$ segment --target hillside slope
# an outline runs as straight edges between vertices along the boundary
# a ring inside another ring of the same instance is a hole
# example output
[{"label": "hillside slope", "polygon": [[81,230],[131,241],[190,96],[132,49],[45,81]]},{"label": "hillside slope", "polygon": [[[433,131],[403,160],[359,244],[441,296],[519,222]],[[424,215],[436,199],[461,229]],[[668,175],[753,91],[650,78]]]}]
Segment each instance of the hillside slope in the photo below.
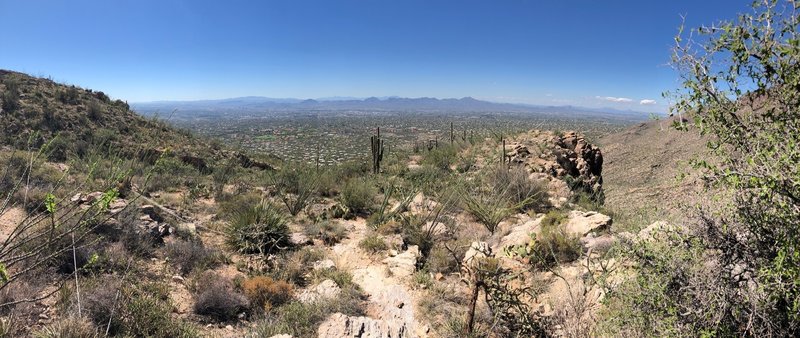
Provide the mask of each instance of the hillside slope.
[{"label": "hillside slope", "polygon": [[605,159],[603,174],[606,206],[638,226],[647,225],[650,221],[661,220],[669,220],[678,221],[684,219],[685,210],[681,206],[693,203],[693,194],[703,186],[688,163],[692,158],[706,158],[709,154],[704,140],[694,129],[686,132],[676,130],[670,126],[678,117],[659,121],[652,121],[635,125],[621,132],[603,136],[598,141]]},{"label": "hillside slope", "polygon": [[49,147],[49,160],[61,162],[74,155],[83,159],[91,151],[101,149],[112,149],[124,157],[155,157],[166,151],[187,163],[203,170],[211,170],[213,162],[231,158],[239,161],[244,166],[259,165],[265,167],[265,163],[255,162],[247,155],[223,149],[220,145],[205,139],[200,139],[188,132],[171,127],[163,121],[144,117],[131,110],[127,103],[121,100],[112,100],[103,92],[57,83],[49,79],[33,77],[26,74],[0,69],[0,144],[26,150],[37,149],[47,142],[52,142]]}]

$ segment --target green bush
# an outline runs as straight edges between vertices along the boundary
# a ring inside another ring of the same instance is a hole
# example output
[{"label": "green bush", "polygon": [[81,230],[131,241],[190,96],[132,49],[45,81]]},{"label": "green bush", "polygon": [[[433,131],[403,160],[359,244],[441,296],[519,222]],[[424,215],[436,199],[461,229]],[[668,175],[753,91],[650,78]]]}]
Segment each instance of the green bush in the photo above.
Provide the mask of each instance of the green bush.
[{"label": "green bush", "polygon": [[101,335],[93,325],[85,319],[77,317],[69,317],[67,318],[60,319],[33,332],[32,336],[36,338],[87,338],[100,337]]},{"label": "green bush", "polygon": [[672,93],[673,112],[680,116],[672,120],[675,128],[702,134],[713,156],[693,161],[713,190],[700,198],[712,205],[699,208],[700,218],[690,228],[691,232],[670,242],[671,246],[654,250],[631,250],[640,271],[630,291],[636,293],[632,301],[622,302],[631,307],[628,319],[654,331],[664,327],[682,329],[674,335],[727,336],[797,336],[800,331],[800,178],[800,97],[798,58],[800,54],[800,13],[793,1],[753,1],[753,10],[739,15],[736,20],[721,22],[677,35],[672,61],[680,76],[682,88]]},{"label": "green bush", "polygon": [[565,210],[557,209],[553,209],[548,212],[544,217],[540,223],[540,226],[544,228],[551,228],[556,227],[560,225],[566,221],[568,216]]},{"label": "green bush", "polygon": [[496,196],[465,191],[462,195],[463,204],[465,209],[492,234],[497,230],[498,224],[514,213],[515,209],[508,206],[508,202],[504,199]]},{"label": "green bush", "polygon": [[351,213],[364,213],[370,211],[374,205],[374,199],[377,194],[377,190],[370,180],[362,178],[353,178],[346,183],[342,190],[340,198],[344,206],[346,206]]},{"label": "green bush", "polygon": [[265,202],[262,202],[244,211],[234,214],[226,231],[227,243],[241,253],[250,254],[258,253],[264,255],[279,251],[290,246],[288,228],[285,217],[276,206]]}]

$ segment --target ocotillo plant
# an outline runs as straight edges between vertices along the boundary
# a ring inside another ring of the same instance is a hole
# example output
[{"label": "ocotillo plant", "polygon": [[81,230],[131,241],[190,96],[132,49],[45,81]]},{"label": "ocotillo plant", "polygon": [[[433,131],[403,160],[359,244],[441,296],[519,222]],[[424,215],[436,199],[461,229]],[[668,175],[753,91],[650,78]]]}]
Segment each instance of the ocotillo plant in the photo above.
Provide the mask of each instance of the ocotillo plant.
[{"label": "ocotillo plant", "polygon": [[377,128],[377,135],[371,136],[370,139],[373,169],[373,173],[377,174],[380,170],[380,164],[383,158],[384,148],[384,141],[380,137],[380,128]]}]

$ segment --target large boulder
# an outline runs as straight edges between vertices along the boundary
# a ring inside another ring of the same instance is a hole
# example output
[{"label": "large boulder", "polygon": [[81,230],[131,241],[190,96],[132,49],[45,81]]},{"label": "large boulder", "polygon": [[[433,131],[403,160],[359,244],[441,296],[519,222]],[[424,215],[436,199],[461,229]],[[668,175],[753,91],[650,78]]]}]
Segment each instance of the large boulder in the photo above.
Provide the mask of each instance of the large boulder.
[{"label": "large boulder", "polygon": [[570,212],[568,221],[565,227],[568,232],[583,237],[592,232],[597,232],[609,229],[612,223],[611,217],[592,211],[589,212],[575,211]]}]

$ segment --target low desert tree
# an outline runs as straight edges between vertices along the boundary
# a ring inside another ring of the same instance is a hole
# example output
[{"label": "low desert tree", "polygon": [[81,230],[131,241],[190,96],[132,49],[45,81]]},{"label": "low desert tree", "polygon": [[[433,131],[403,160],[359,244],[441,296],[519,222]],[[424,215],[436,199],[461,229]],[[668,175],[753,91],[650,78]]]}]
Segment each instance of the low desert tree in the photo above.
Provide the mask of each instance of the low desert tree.
[{"label": "low desert tree", "polygon": [[[676,119],[675,127],[696,130],[709,139],[708,145],[716,156],[713,161],[696,161],[696,165],[704,171],[708,182],[725,196],[726,205],[714,209],[721,212],[702,212],[700,229],[681,242],[702,249],[701,261],[692,264],[702,267],[703,274],[688,273],[676,275],[674,266],[664,270],[654,255],[640,255],[641,277],[656,276],[670,296],[668,302],[654,303],[634,311],[650,316],[659,313],[669,320],[672,327],[682,326],[709,336],[796,336],[800,334],[800,30],[800,15],[797,1],[760,0],[753,3],[753,11],[739,16],[736,20],[679,33],[671,62],[682,78],[682,89],[672,93],[674,111],[685,115],[691,120]],[[639,277],[650,290],[656,284]],[[685,263],[688,271],[699,270]],[[669,273],[671,278],[660,278]]]}]

